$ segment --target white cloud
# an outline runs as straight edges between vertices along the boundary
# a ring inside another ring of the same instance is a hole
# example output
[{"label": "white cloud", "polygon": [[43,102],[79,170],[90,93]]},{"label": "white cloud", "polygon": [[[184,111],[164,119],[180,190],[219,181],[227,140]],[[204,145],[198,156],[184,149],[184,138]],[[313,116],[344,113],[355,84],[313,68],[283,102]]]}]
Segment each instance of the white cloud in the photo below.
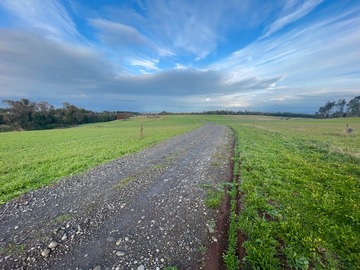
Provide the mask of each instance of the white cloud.
[{"label": "white cloud", "polygon": [[90,20],[90,23],[97,28],[101,32],[100,36],[102,40],[113,45],[124,45],[128,46],[137,45],[145,45],[150,43],[146,38],[133,27],[116,22],[110,21],[105,19],[101,19],[97,18],[99,19],[94,19]]},{"label": "white cloud", "polygon": [[131,64],[137,66],[143,67],[147,69],[147,70],[151,70],[155,71],[160,69],[155,65],[160,61],[156,60],[149,60],[139,59],[135,59],[131,61]]},{"label": "white cloud", "polygon": [[263,38],[267,37],[276,32],[280,30],[287,25],[305,16],[311,12],[311,11],[324,1],[322,0],[310,0],[302,2],[300,5],[296,5],[298,1],[291,0],[293,1],[290,1],[284,6],[283,13],[275,22],[271,24],[267,31],[262,37]]},{"label": "white cloud", "polygon": [[[179,55],[184,53],[191,54],[194,59],[202,59],[215,51],[219,43],[224,41],[226,33],[235,25],[241,24],[248,25],[247,15],[250,8],[250,0],[240,2],[232,0],[225,1],[211,1],[205,2],[197,0],[179,0],[169,1],[165,3],[161,0],[147,0],[142,2],[140,12],[133,9],[123,7],[111,9],[111,19],[120,23],[134,27],[140,33],[147,36],[156,45],[159,56],[168,56]],[[166,48],[164,55],[164,50],[159,48]]]},{"label": "white cloud", "polygon": [[67,12],[60,2],[56,1],[28,0],[21,1],[9,0],[1,0],[0,5],[3,7],[16,17],[15,24],[21,24],[24,28],[30,27],[44,34],[49,38],[58,40],[75,41],[81,39],[81,37],[77,31],[76,26]]}]

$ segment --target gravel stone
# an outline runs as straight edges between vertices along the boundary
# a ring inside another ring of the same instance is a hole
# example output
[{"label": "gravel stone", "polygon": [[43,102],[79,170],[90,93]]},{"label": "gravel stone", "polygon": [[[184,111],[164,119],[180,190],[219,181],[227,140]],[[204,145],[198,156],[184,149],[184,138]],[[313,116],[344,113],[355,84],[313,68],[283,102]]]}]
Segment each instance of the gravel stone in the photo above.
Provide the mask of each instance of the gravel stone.
[{"label": "gravel stone", "polygon": [[48,249],[44,249],[41,253],[41,257],[42,256],[46,258],[49,257],[50,251],[50,249],[46,248]]},{"label": "gravel stone", "polygon": [[51,244],[48,245],[48,248],[52,249],[56,248],[59,244],[57,242],[53,241],[49,243]]},{"label": "gravel stone", "polygon": [[107,237],[106,241],[109,242],[114,242],[116,240],[115,237],[110,236],[108,237]]},{"label": "gravel stone", "polygon": [[126,253],[123,251],[116,251],[115,255],[116,254],[118,256],[124,256]]}]

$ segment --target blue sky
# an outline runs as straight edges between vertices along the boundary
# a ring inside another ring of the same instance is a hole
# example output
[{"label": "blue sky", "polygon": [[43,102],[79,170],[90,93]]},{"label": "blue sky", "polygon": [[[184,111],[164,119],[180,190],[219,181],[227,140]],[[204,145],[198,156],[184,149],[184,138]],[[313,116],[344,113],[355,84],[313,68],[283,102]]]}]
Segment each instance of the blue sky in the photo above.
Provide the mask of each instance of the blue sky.
[{"label": "blue sky", "polygon": [[183,112],[223,109],[233,110],[286,111],[312,113],[327,101],[343,98],[349,100],[360,93],[360,1],[300,0],[279,1],[235,0],[220,1],[202,0],[131,0],[125,1],[65,0],[61,1],[27,0],[0,0],[0,100],[27,98],[34,101],[44,100],[59,107],[66,101],[79,106],[98,111],[105,110],[128,110],[146,112],[168,111]]}]

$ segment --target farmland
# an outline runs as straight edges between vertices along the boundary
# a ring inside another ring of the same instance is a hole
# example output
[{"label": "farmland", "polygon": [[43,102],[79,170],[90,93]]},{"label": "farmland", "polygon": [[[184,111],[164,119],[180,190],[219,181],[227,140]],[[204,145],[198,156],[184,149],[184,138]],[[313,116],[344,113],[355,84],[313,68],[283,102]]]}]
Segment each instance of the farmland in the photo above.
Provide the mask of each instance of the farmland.
[{"label": "farmland", "polygon": [[[38,188],[48,184],[62,177],[82,172],[94,166],[124,155],[136,152],[175,135],[183,133],[199,126],[199,119],[179,116],[170,118],[156,118],[140,117],[127,121],[117,121],[80,126],[75,128],[40,131],[0,133],[0,202],[2,203],[29,190]],[[143,139],[140,132],[141,123],[143,123]]]},{"label": "farmland", "polygon": [[[279,269],[283,268],[306,269],[310,268],[321,269],[355,269],[360,263],[360,189],[360,132],[360,119],[307,120],[268,118],[235,117],[227,119],[229,125],[235,130],[238,140],[239,159],[235,159],[238,163],[240,173],[239,192],[241,200],[239,213],[234,207],[232,214],[233,229],[229,239],[234,238],[235,231],[245,236],[241,243],[247,252],[240,262],[236,250],[237,243],[232,239],[226,256],[228,269],[237,269],[238,264],[253,269]],[[353,127],[356,132],[347,135],[345,131],[346,123]]]},{"label": "farmland", "polygon": [[[118,121],[81,126],[69,129],[42,131],[0,133],[0,169],[1,201],[5,202],[27,191],[49,184],[62,177],[78,173],[121,156],[136,152],[175,135],[180,134],[200,126],[207,122],[213,122],[229,126],[236,137],[233,183],[229,185],[231,199],[229,241],[225,259],[227,269],[290,269],[356,269],[360,262],[360,118],[327,119],[323,120],[253,116],[165,116],[161,118],[136,117],[128,121]],[[349,135],[346,131],[346,123],[354,130]],[[143,122],[143,139],[139,130]]]}]

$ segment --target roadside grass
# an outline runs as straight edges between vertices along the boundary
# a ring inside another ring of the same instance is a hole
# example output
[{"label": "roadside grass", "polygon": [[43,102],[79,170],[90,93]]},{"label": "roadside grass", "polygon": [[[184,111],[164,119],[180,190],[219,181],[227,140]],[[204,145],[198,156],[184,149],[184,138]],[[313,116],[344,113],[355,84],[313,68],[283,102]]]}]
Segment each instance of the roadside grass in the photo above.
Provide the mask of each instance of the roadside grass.
[{"label": "roadside grass", "polygon": [[[276,118],[229,117],[221,121],[233,127],[239,140],[240,160],[237,161],[240,167],[240,191],[242,195],[242,205],[240,213],[231,212],[230,223],[236,222],[238,231],[242,231],[247,239],[243,244],[247,253],[241,264],[244,269],[358,269],[360,262],[360,125],[360,118],[319,120],[309,119],[297,119],[283,120]],[[226,269],[237,269],[236,257],[229,258],[229,251],[225,256]],[[237,243],[230,225],[229,238],[229,250],[232,255]],[[345,132],[346,123],[355,130],[349,136]]]},{"label": "roadside grass", "polygon": [[[17,132],[0,133],[0,204],[5,202],[28,191],[47,185],[59,178],[82,172],[97,165],[101,164],[127,154],[133,153],[176,135],[183,133],[200,126],[203,122],[202,118],[197,116],[165,116],[160,118],[140,117],[133,118],[128,121],[117,121],[84,125],[75,128],[39,131]],[[142,122],[144,138],[141,139],[140,128]]]},{"label": "roadside grass", "polygon": [[230,203],[228,239],[228,247],[226,251],[223,255],[223,259],[227,270],[235,270],[239,269],[240,264],[237,247],[238,245],[238,222],[237,203],[238,205],[237,198],[238,190],[240,174],[240,154],[239,139],[235,130],[231,128],[235,135],[235,145],[233,161],[233,177],[231,185],[229,188]]}]

